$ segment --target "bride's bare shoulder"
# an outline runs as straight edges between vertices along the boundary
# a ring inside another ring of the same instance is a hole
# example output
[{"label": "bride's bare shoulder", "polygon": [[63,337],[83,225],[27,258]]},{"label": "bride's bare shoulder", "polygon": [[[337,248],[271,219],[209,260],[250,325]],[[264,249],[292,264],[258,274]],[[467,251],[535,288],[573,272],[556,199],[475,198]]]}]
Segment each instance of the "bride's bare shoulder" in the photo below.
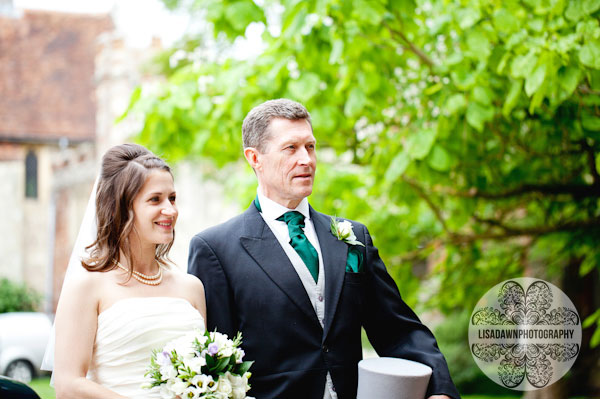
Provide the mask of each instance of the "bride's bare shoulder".
[{"label": "bride's bare shoulder", "polygon": [[169,271],[170,276],[173,280],[174,287],[177,287],[177,296],[181,296],[187,299],[193,306],[199,310],[204,317],[206,313],[204,287],[201,281],[196,277],[187,273],[175,267]]},{"label": "bride's bare shoulder", "polygon": [[179,287],[192,290],[200,290],[204,291],[203,285],[201,281],[196,277],[192,275],[187,273],[180,269],[174,266],[175,267],[171,267],[170,272],[175,282]]},{"label": "bride's bare shoulder", "polygon": [[82,296],[88,297],[93,296],[95,297],[104,292],[110,292],[116,281],[116,277],[113,271],[103,272],[93,272],[83,269],[67,276],[64,281],[62,291],[69,295],[72,295],[77,297]]}]

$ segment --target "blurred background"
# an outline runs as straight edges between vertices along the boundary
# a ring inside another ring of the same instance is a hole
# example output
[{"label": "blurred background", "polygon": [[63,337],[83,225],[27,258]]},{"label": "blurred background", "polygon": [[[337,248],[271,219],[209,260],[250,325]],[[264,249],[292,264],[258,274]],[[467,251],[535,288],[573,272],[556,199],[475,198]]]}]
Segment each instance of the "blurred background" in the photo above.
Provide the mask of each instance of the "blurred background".
[{"label": "blurred background", "polygon": [[[172,259],[185,270],[188,244],[194,233],[225,220],[246,208],[254,196],[255,178],[241,156],[241,122],[250,108],[270,98],[287,97],[302,102],[310,110],[318,143],[319,167],[311,204],[320,211],[365,222],[403,296],[436,335],[461,393],[475,397],[522,397],[520,392],[499,387],[480,372],[470,354],[467,331],[472,310],[483,293],[503,280],[523,276],[542,278],[561,288],[575,304],[584,326],[580,355],[568,375],[548,388],[524,394],[528,398],[600,398],[600,173],[600,0],[527,0],[484,2],[476,0],[306,0],[176,0],[68,1],[0,0],[0,164],[2,217],[9,227],[0,240],[0,314],[34,310],[45,318],[0,323],[0,372],[27,380],[38,369],[32,353],[7,355],[2,334],[24,335],[23,330],[42,332],[54,313],[71,250],[104,151],[113,145],[132,140],[150,148],[173,165],[180,213]],[[44,377],[31,383],[44,398],[54,396]]]}]

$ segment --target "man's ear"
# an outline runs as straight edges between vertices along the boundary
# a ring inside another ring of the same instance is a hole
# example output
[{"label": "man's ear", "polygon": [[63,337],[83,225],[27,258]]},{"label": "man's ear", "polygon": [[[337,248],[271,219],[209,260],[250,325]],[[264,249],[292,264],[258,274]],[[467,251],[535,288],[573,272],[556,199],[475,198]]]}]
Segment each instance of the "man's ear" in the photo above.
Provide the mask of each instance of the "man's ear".
[{"label": "man's ear", "polygon": [[247,161],[250,165],[255,171],[260,167],[259,152],[256,148],[252,147],[248,147],[244,149],[244,155]]}]

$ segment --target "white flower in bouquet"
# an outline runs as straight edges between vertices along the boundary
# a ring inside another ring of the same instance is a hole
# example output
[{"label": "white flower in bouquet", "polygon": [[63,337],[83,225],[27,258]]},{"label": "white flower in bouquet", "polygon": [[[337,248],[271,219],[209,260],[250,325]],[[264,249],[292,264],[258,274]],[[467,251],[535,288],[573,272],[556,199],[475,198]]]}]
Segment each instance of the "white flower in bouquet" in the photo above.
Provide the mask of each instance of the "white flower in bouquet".
[{"label": "white flower in bouquet", "polygon": [[205,393],[201,389],[193,385],[189,385],[184,391],[182,397],[185,398],[194,399],[198,399],[200,398],[202,393]]},{"label": "white flower in bouquet", "polygon": [[232,387],[232,395],[233,399],[244,399],[246,396],[246,392],[249,390],[248,381],[246,374],[242,376],[232,374],[227,371],[226,376],[230,382]]},{"label": "white flower in bouquet", "polygon": [[220,393],[225,394],[227,398],[231,397],[232,391],[233,391],[231,383],[227,377],[225,376],[221,376],[218,381],[217,385],[217,389],[216,391]]},{"label": "white flower in bouquet", "polygon": [[166,384],[168,389],[178,396],[181,396],[186,389],[189,385],[189,383],[181,379],[177,378],[170,378]]},{"label": "white flower in bouquet", "polygon": [[216,385],[212,377],[213,376],[209,376],[202,374],[197,374],[190,380],[191,384],[197,387],[201,393],[214,391],[216,389]]},{"label": "white flower in bouquet", "polygon": [[234,339],[229,339],[226,335],[216,332],[195,332],[176,339],[166,344],[164,348],[153,352],[146,376],[150,377],[150,383],[144,384],[144,388],[160,387],[160,394],[163,399],[254,399],[245,395],[250,388],[248,381],[251,375],[248,371],[253,361],[243,361],[245,353],[240,347],[242,341],[240,332]]},{"label": "white flower in bouquet", "polygon": [[176,399],[176,395],[168,388],[166,384],[160,387],[160,395],[162,399]]}]

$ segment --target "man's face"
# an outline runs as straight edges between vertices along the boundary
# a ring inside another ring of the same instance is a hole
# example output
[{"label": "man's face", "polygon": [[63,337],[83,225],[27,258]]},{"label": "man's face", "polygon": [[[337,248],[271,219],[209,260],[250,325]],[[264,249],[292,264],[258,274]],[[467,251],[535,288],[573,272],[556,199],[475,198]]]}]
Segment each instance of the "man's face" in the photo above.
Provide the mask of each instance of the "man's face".
[{"label": "man's face", "polygon": [[316,168],[315,138],[310,125],[307,120],[292,120],[277,118],[270,121],[269,130],[270,135],[264,147],[263,153],[257,152],[257,164],[255,168],[264,195],[276,202],[291,209],[295,208],[301,200],[311,194],[313,185]]}]

